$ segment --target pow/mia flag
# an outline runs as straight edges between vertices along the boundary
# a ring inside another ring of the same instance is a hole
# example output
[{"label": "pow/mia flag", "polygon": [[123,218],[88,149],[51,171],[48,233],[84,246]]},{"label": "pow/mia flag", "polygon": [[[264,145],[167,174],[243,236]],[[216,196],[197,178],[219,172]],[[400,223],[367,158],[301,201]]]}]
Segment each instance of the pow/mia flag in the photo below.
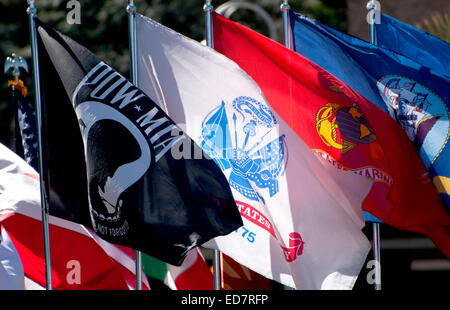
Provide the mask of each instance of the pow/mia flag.
[{"label": "pow/mia flag", "polygon": [[44,131],[48,154],[45,165],[49,170],[50,195],[57,195],[70,211],[66,213],[50,208],[50,214],[70,219],[93,228],[98,235],[109,242],[128,246],[160,259],[173,265],[180,265],[189,250],[217,236],[225,235],[242,226],[242,221],[227,181],[219,167],[204,154],[201,159],[186,158],[184,148],[190,146],[192,154],[202,154],[201,148],[197,145],[149,98],[125,78],[86,49],[69,38],[58,33],[41,22],[37,22],[37,30],[40,46],[39,50],[45,121]]}]

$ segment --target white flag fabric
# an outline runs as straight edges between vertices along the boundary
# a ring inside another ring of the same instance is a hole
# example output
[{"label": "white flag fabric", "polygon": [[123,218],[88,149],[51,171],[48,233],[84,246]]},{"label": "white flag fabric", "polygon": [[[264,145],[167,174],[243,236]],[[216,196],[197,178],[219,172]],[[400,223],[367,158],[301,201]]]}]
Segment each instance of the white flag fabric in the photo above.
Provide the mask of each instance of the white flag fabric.
[{"label": "white flag fabric", "polygon": [[23,268],[20,259],[19,255],[12,242],[5,228],[0,225],[0,290],[21,290],[25,289],[25,278]]},{"label": "white flag fabric", "polygon": [[[215,238],[204,245],[221,251],[238,262],[268,278],[297,289],[352,289],[370,248],[369,242],[361,230],[364,225],[361,204],[372,184],[370,180],[351,172],[339,171],[315,155],[272,109],[256,83],[232,61],[208,47],[181,35],[137,13],[136,21],[139,87],[168,113],[171,118],[220,166],[228,180],[245,225],[229,235]],[[180,144],[178,156],[201,156],[201,154],[190,154],[190,149]]]}]

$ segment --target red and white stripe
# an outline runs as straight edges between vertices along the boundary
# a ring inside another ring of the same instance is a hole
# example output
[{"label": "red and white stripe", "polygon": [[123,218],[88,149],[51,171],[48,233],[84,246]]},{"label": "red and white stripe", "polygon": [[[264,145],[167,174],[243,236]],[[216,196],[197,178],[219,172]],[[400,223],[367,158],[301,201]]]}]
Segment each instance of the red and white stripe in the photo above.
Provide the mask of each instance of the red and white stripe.
[{"label": "red and white stripe", "polygon": [[[52,273],[52,288],[57,289],[135,289],[136,283],[134,254],[131,249],[109,243],[103,240],[92,231],[82,225],[49,215],[50,250]],[[36,289],[45,288],[45,267],[41,213],[39,178],[36,172],[18,156],[4,146],[0,144],[0,223],[6,230],[20,258],[25,278],[25,288]],[[142,273],[143,289],[150,289],[147,279]]]}]

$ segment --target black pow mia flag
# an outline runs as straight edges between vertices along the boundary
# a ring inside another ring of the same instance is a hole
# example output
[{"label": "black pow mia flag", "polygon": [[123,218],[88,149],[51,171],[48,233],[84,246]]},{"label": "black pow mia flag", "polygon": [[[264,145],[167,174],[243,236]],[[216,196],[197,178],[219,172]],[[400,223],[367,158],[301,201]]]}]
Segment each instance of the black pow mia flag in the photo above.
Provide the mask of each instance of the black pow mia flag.
[{"label": "black pow mia flag", "polygon": [[82,46],[38,21],[39,52],[45,121],[44,130],[48,156],[45,160],[51,191],[68,210],[63,210],[50,207],[50,214],[78,222],[94,229],[99,236],[110,242],[131,247],[174,265],[180,265],[189,250],[215,237],[228,234],[243,224],[225,176],[216,164],[205,156],[201,159],[186,159],[173,155],[181,146],[189,145],[196,154],[201,150],[154,102],[122,76]]}]

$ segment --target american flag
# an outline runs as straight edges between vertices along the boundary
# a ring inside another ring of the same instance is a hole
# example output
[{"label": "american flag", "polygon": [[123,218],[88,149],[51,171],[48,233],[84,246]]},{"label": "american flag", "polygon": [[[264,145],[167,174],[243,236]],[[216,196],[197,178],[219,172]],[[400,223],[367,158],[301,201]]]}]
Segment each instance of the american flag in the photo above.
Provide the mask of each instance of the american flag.
[{"label": "american flag", "polygon": [[23,154],[25,161],[37,171],[38,171],[38,147],[36,125],[36,116],[34,108],[30,101],[25,97],[23,95],[21,91],[15,90],[13,92],[14,101],[16,102],[18,111],[17,113],[18,120],[18,124],[20,129],[20,133],[22,138]]}]

